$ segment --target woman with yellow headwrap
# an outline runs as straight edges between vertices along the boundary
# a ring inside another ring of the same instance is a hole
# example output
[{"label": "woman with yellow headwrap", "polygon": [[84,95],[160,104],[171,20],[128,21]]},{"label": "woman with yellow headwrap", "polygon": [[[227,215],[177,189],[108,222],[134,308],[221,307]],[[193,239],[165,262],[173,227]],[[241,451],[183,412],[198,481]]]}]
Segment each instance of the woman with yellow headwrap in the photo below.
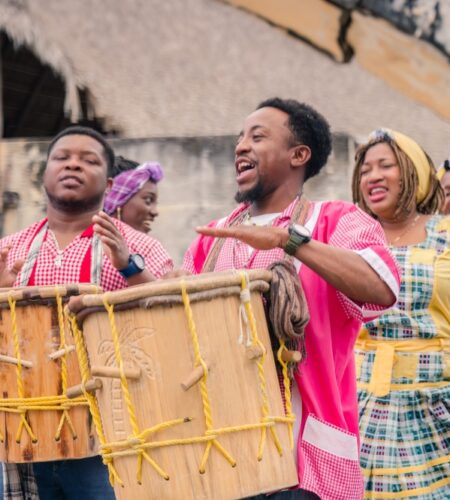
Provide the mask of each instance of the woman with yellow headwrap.
[{"label": "woman with yellow headwrap", "polygon": [[431,160],[417,143],[403,134],[387,129],[380,129],[371,134],[366,144],[361,145],[357,151],[352,189],[354,201],[363,209],[381,223],[391,250],[399,263],[402,273],[402,279],[398,303],[378,318],[365,324],[356,346],[361,443],[361,464],[365,478],[365,498],[378,499],[413,498],[433,500],[449,498],[450,484],[450,239],[450,218],[436,214],[442,205],[444,195]]}]

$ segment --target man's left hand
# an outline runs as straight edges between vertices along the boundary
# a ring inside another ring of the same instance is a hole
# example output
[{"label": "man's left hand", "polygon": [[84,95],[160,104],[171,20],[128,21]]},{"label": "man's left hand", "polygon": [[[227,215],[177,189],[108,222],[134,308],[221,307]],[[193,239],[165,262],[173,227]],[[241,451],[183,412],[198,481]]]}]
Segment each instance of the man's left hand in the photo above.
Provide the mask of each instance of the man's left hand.
[{"label": "man's left hand", "polygon": [[103,245],[103,249],[114,267],[119,270],[127,267],[129,258],[129,249],[123,237],[110,216],[101,210],[99,213],[93,216],[92,220],[94,224],[94,231],[99,237]]}]

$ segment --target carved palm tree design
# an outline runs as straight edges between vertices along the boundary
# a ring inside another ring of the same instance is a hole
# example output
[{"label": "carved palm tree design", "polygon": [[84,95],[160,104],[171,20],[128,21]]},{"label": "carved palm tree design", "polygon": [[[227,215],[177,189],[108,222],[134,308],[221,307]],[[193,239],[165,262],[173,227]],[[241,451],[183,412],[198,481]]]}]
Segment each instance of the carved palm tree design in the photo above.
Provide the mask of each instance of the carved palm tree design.
[{"label": "carved palm tree design", "polygon": [[[119,331],[120,349],[125,368],[139,368],[141,371],[141,377],[147,377],[150,379],[156,379],[156,365],[150,354],[149,356],[140,345],[143,340],[154,334],[155,330],[153,328],[141,327],[136,327],[130,322]],[[118,439],[126,439],[126,433],[124,403],[120,379],[116,378],[110,381],[111,385],[111,404],[113,428]],[[114,345],[112,340],[102,340],[98,347],[98,353],[105,366],[117,366],[115,355]]]}]

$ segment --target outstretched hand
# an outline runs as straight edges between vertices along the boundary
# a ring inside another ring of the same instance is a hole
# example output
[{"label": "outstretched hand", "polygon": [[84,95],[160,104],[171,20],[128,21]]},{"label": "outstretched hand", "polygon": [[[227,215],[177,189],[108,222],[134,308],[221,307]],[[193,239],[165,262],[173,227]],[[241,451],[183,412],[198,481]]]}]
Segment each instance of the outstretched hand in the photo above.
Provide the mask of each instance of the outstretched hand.
[{"label": "outstretched hand", "polygon": [[99,213],[93,216],[92,221],[94,224],[94,231],[99,237],[103,245],[103,249],[113,265],[117,269],[123,269],[128,266],[129,252],[128,247],[123,237],[110,216],[101,210]]},{"label": "outstretched hand", "polygon": [[11,287],[13,286],[18,274],[23,266],[24,260],[22,259],[15,261],[12,268],[8,269],[7,264],[7,259],[10,247],[4,247],[0,252],[0,287]]},{"label": "outstretched hand", "polygon": [[196,229],[197,232],[204,235],[221,238],[235,238],[245,243],[258,250],[269,250],[275,248],[284,248],[288,238],[288,233],[286,228],[276,227],[240,225],[226,228],[198,227]]}]

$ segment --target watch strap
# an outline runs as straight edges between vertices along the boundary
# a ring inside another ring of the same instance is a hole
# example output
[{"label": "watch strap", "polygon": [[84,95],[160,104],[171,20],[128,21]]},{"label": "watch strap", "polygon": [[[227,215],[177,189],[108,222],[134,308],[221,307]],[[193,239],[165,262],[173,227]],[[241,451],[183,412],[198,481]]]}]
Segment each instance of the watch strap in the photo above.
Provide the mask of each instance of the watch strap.
[{"label": "watch strap", "polygon": [[285,253],[291,256],[295,254],[297,249],[303,244],[308,242],[312,239],[310,235],[302,235],[292,229],[292,226],[288,229],[289,233],[289,237],[287,242],[284,248]]},{"label": "watch strap", "polygon": [[134,254],[130,254],[128,264],[125,268],[119,270],[119,272],[124,278],[128,278],[143,271],[143,269],[137,265],[134,259]]}]

